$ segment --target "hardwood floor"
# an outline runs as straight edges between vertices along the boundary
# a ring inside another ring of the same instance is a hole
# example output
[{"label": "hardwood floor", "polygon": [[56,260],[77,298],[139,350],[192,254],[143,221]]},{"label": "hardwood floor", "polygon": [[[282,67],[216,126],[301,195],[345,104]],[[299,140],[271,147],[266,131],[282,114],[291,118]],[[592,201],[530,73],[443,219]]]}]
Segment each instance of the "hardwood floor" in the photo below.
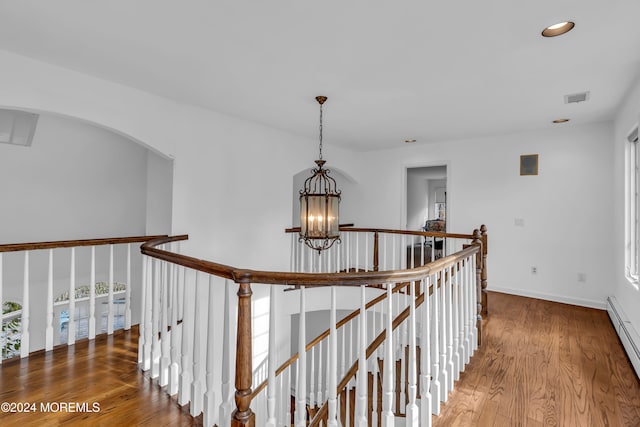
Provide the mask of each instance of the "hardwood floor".
[{"label": "hardwood floor", "polygon": [[[561,426],[611,426],[640,427],[640,383],[624,353],[607,316],[606,312],[497,293],[489,293],[490,317],[486,320],[484,344],[466,368],[439,417],[433,417],[434,426]],[[137,329],[108,338],[102,337],[93,342],[85,341],[72,346],[33,356],[26,360],[3,364],[0,368],[0,402],[37,403],[37,413],[0,413],[0,426],[90,425],[95,426],[178,426],[199,425],[202,421],[194,420],[158,387],[137,370]],[[54,411],[58,402],[75,402],[98,403],[100,411],[91,413]],[[46,412],[41,411],[40,402],[55,404]]]},{"label": "hardwood floor", "polygon": [[441,405],[441,416],[432,418],[434,427],[445,426],[543,426],[578,427],[615,426],[640,427],[640,382],[625,354],[605,311],[597,310],[497,293],[489,293],[490,314],[485,324],[485,341],[462,375],[446,404]]},{"label": "hardwood floor", "polygon": [[[73,346],[56,349],[52,352],[39,354],[28,359],[3,364],[0,370],[0,402],[35,403],[36,412],[22,413],[12,413],[0,412],[0,426],[149,426],[182,426],[201,425],[201,418],[195,421],[158,387],[137,370],[137,327],[131,331],[117,333],[109,338],[102,336],[91,342],[85,340]],[[88,409],[93,409],[93,402],[99,405],[99,412],[66,412],[58,409],[61,402],[88,403]],[[54,403],[48,409],[40,404]]]}]

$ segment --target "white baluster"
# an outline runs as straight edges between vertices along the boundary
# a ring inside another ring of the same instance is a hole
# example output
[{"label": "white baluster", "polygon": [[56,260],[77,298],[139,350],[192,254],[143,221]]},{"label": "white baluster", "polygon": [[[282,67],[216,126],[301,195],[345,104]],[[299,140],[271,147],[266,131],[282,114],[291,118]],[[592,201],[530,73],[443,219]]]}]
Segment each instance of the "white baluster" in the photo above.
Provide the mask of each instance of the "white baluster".
[{"label": "white baluster", "polygon": [[286,426],[290,426],[291,420],[292,411],[291,404],[291,376],[292,368],[291,366],[287,369],[286,384],[286,393],[284,397],[285,403],[286,408],[285,413]]},{"label": "white baluster", "polygon": [[196,272],[195,294],[194,303],[195,307],[194,312],[193,341],[192,369],[193,375],[191,386],[190,414],[194,417],[198,416],[202,411],[203,400],[202,391],[202,383],[201,379],[202,375],[201,350],[201,343],[202,339],[201,328],[200,300],[203,293],[199,278],[202,275]]},{"label": "white baluster", "polygon": [[[150,312],[152,303],[150,297],[150,286],[149,279],[151,275],[151,258],[143,255],[142,278],[141,315],[139,330],[139,350],[138,363],[140,368],[144,371],[150,370]],[[95,266],[95,254],[92,250],[92,265]],[[95,272],[95,268],[92,270]]]},{"label": "white baluster", "polygon": [[459,350],[459,313],[460,309],[459,304],[459,276],[462,272],[458,270],[459,264],[457,263],[450,269],[452,277],[450,279],[451,285],[450,292],[451,296],[452,318],[452,339],[450,336],[450,341],[452,341],[452,365],[453,373],[451,381],[453,390],[453,379],[458,380],[460,379],[460,368],[461,362]]},{"label": "white baluster", "polygon": [[394,382],[395,360],[393,353],[393,318],[392,295],[392,283],[387,283],[387,311],[386,328],[385,351],[383,390],[382,427],[394,427],[395,423],[395,417],[392,410],[394,398]]},{"label": "white baluster", "polygon": [[340,378],[344,378],[346,371],[346,342],[347,324],[342,325],[341,344],[341,355]]},{"label": "white baluster", "polygon": [[126,284],[125,299],[124,325],[124,330],[130,330],[131,326],[131,289],[132,285],[131,278],[131,245],[129,242],[127,245]]},{"label": "white baluster", "polygon": [[180,285],[179,279],[180,267],[172,264],[171,297],[171,322],[170,345],[170,359],[171,363],[169,367],[169,383],[167,389],[168,394],[172,396],[178,393],[179,388],[180,362],[179,350],[180,336],[178,324],[178,289]]},{"label": "white baluster", "polygon": [[322,382],[323,374],[323,365],[328,362],[328,356],[323,360],[323,347],[324,339],[318,343],[318,373],[317,392],[316,401],[318,406],[321,406],[323,403],[323,380]]},{"label": "white baluster", "polygon": [[448,308],[446,304],[446,293],[447,295],[446,285],[447,279],[446,274],[446,270],[442,270],[440,274],[440,279],[439,294],[440,300],[439,305],[440,313],[440,329],[439,333],[440,343],[440,374],[441,394],[439,398],[443,402],[447,402],[449,389],[448,388],[449,381],[448,380],[448,365],[447,346],[448,342],[447,335],[447,314]]},{"label": "white baluster", "polygon": [[159,364],[161,356],[161,347],[159,339],[159,326],[160,296],[161,263],[158,259],[153,259],[153,275],[151,285],[152,294],[151,333],[151,378],[157,378],[159,375]]},{"label": "white baluster", "polygon": [[476,269],[478,268],[475,256],[471,256],[471,281],[473,292],[471,293],[472,297],[471,303],[473,308],[472,310],[473,316],[472,327],[473,335],[472,348],[473,350],[471,354],[478,349],[478,322],[479,317],[477,309],[478,305],[478,301],[480,301],[482,297],[481,293],[482,291],[478,282],[478,276],[476,273]]},{"label": "white baluster", "polygon": [[432,409],[431,378],[431,361],[430,354],[431,350],[430,339],[430,333],[431,329],[430,320],[430,296],[429,296],[430,280],[429,275],[423,282],[423,286],[424,300],[422,306],[422,320],[420,344],[421,346],[421,376],[420,426],[425,427],[431,427],[432,423]]},{"label": "white baluster", "polygon": [[169,323],[168,318],[168,276],[167,271],[168,267],[168,263],[162,263],[161,290],[161,314],[160,327],[161,353],[159,379],[159,385],[163,387],[167,386],[169,381],[170,348],[170,346],[167,327]]},{"label": "white baluster", "polygon": [[330,332],[328,344],[328,365],[327,370],[329,374],[327,387],[328,411],[327,427],[338,427],[337,384],[337,331],[336,327],[337,321],[336,311],[337,301],[337,288],[333,285],[331,288],[330,327]]},{"label": "white baluster", "polygon": [[219,404],[216,397],[214,378],[215,368],[214,361],[217,346],[215,340],[215,320],[214,316],[216,312],[215,303],[216,299],[214,289],[213,276],[209,275],[208,303],[207,341],[206,356],[206,392],[204,395],[203,409],[204,413],[203,418],[203,423],[205,427],[211,427],[218,422],[217,410]]},{"label": "white baluster", "polygon": [[361,285],[360,309],[359,324],[359,337],[358,344],[359,350],[358,373],[356,393],[357,394],[356,409],[356,413],[354,423],[356,427],[366,427],[368,424],[367,412],[368,414],[368,379],[366,349],[367,347],[366,302],[366,287]]},{"label": "white baluster", "polygon": [[466,361],[466,349],[464,341],[465,337],[464,331],[465,327],[465,302],[466,300],[464,292],[466,278],[465,273],[464,261],[458,262],[458,274],[457,287],[458,315],[458,339],[459,337],[458,353],[460,356],[460,371],[464,373]]},{"label": "white baluster", "polygon": [[107,325],[107,334],[113,334],[114,328],[114,316],[113,293],[114,269],[114,264],[113,245],[109,245],[109,269],[108,292],[108,302]]},{"label": "white baluster", "polygon": [[46,320],[45,343],[45,351],[49,351],[53,349],[53,339],[54,341],[53,326],[54,315],[53,308],[53,249],[49,249],[48,270],[47,292],[46,305]]},{"label": "white baluster", "polygon": [[276,357],[277,350],[276,345],[276,327],[277,299],[276,286],[272,285],[270,289],[269,331],[268,365],[267,405],[268,417],[266,424],[267,427],[276,427],[277,422],[276,415],[276,366],[277,362]]},{"label": "white baluster", "polygon": [[412,281],[409,285],[410,290],[409,313],[409,334],[408,338],[409,342],[408,379],[406,414],[406,426],[419,427],[420,424],[419,409],[416,403],[417,393],[417,380],[416,376],[417,372],[416,347],[416,317],[415,304],[416,300],[415,285]]},{"label": "white baluster", "polygon": [[432,353],[431,352],[432,368],[432,378],[431,391],[433,405],[432,412],[435,416],[440,414],[440,399],[441,393],[439,355],[439,338],[440,328],[439,324],[440,320],[439,311],[439,297],[440,293],[438,277],[442,277],[442,272],[438,273],[434,274],[434,279],[430,284],[432,288],[433,292],[431,300],[433,305],[432,317],[433,321],[432,323],[430,340]]},{"label": "white baluster", "polygon": [[297,389],[296,392],[296,406],[295,423],[296,427],[306,427],[306,348],[306,314],[305,291],[305,286],[300,286],[300,310],[299,317],[298,364]]},{"label": "white baluster", "polygon": [[154,302],[153,297],[154,264],[154,260],[150,257],[146,257],[147,268],[146,271],[146,298],[145,296],[146,303],[144,315],[144,331],[145,335],[144,352],[144,370],[147,371],[152,370],[153,362],[152,356],[153,342],[153,338],[152,315]]},{"label": "white baluster", "polygon": [[472,319],[471,308],[472,310],[471,297],[471,291],[472,293],[470,270],[471,272],[471,257],[467,257],[465,260],[465,331],[464,335],[465,337],[465,364],[469,364],[472,351],[472,347],[471,343],[472,337],[472,329],[471,325]]},{"label": "white baluster", "polygon": [[68,345],[73,345],[75,342],[75,330],[76,332],[75,323],[75,289],[76,285],[75,252],[75,248],[71,247],[70,274],[69,297],[69,304],[68,337]]},{"label": "white baluster", "polygon": [[[89,295],[89,307],[88,332],[90,340],[95,339],[96,331],[95,306],[95,286],[96,280],[95,257],[95,246],[91,246],[90,272]],[[141,340],[143,337],[142,333],[145,330],[141,327],[139,332]],[[139,352],[143,350],[143,346],[139,345]],[[144,314],[144,305],[142,308]],[[140,323],[142,326],[142,319]],[[141,361],[140,357],[138,361]],[[144,344],[144,341],[141,343]]]},{"label": "white baluster", "polygon": [[22,333],[21,338],[21,358],[28,357],[30,346],[30,314],[29,291],[29,251],[25,251],[24,262],[23,285],[23,300],[21,318]]},{"label": "white baluster", "polygon": [[230,299],[233,293],[231,289],[231,282],[225,279],[224,314],[223,324],[222,359],[222,380],[221,378],[222,401],[220,405],[220,427],[229,427],[231,424],[231,418],[234,407],[231,379],[235,370],[234,363],[232,356],[232,351],[233,329],[234,325],[231,320],[232,316],[231,303]]},{"label": "white baluster", "polygon": [[308,404],[311,408],[315,407],[315,393],[316,395],[315,388],[315,346],[310,349],[310,367],[309,400]]}]

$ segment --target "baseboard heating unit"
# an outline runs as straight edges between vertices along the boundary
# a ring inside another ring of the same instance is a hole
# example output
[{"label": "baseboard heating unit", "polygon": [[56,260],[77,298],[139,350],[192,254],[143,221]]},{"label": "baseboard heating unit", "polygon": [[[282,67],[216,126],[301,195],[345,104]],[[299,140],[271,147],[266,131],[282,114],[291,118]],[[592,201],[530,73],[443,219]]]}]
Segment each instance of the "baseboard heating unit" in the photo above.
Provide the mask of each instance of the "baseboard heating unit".
[{"label": "baseboard heating unit", "polygon": [[635,370],[640,379],[640,336],[622,310],[622,309],[615,297],[611,296],[607,298],[607,311],[615,329]]}]

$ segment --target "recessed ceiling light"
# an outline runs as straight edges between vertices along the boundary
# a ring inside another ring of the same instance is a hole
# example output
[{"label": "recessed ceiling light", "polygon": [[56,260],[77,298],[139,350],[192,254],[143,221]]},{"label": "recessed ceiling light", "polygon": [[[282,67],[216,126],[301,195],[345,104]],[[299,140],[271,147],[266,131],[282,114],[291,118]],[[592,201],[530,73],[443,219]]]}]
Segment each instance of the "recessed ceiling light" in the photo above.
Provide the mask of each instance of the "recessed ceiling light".
[{"label": "recessed ceiling light", "polygon": [[556,124],[565,123],[570,121],[570,119],[566,118],[562,118],[560,119],[556,119],[552,121],[552,122]]},{"label": "recessed ceiling light", "polygon": [[547,37],[553,37],[561,35],[566,33],[573,29],[576,23],[569,21],[565,21],[547,27],[541,32],[542,36]]},{"label": "recessed ceiling light", "polygon": [[414,143],[418,140],[414,139],[407,139],[403,142],[408,143]]}]

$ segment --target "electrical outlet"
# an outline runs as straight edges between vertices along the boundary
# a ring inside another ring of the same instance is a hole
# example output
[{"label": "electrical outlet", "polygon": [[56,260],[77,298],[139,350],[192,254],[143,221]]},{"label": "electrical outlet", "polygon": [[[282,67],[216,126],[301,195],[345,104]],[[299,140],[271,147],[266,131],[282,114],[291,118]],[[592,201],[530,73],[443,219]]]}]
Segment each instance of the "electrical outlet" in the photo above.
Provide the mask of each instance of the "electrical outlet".
[{"label": "electrical outlet", "polygon": [[536,266],[532,266],[531,269],[531,273],[533,274],[537,274],[537,268]]}]

